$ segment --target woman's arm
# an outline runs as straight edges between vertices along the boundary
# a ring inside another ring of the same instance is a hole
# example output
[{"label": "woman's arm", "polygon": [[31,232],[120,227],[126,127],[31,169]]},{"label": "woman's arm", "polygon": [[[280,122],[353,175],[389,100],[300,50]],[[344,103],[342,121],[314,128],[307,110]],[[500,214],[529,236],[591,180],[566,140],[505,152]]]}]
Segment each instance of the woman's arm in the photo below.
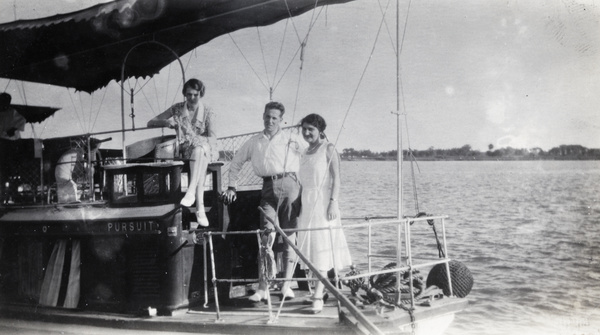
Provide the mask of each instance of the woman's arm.
[{"label": "woman's arm", "polygon": [[172,108],[167,109],[167,110],[148,121],[147,126],[148,127],[165,127],[174,128],[175,126],[175,120],[171,119],[173,115],[172,110]]},{"label": "woman's arm", "polygon": [[331,178],[332,182],[332,186],[327,213],[329,220],[334,220],[339,216],[339,212],[338,199],[340,188],[340,178],[339,167],[340,169],[339,156],[332,143],[328,143],[326,152],[327,160],[329,167],[329,171]]},{"label": "woman's arm", "polygon": [[216,138],[217,137],[216,132],[217,134],[217,123],[216,119],[217,119],[216,115],[212,110],[212,109],[207,107],[207,112],[206,110],[207,115],[206,120],[206,133],[208,137],[212,137]]}]

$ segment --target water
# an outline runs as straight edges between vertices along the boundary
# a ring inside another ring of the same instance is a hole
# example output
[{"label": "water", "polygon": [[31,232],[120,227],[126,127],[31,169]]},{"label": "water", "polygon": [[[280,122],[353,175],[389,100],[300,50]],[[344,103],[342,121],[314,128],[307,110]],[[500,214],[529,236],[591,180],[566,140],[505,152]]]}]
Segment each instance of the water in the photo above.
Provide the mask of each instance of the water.
[{"label": "water", "polygon": [[[419,210],[432,214],[445,214],[450,216],[447,225],[449,256],[466,264],[474,276],[475,284],[469,296],[469,307],[457,315],[446,335],[481,334],[538,334],[585,335],[600,334],[600,161],[552,161],[490,162],[419,162],[415,170],[417,182]],[[395,179],[396,162],[359,161],[342,163],[342,193],[340,201],[343,218],[380,215],[396,215]],[[367,249],[363,232],[352,229],[346,232],[356,262],[362,269],[366,265],[360,255]],[[413,198],[410,164],[404,163],[405,215],[413,215],[416,211]],[[435,241],[430,229],[422,226],[423,234],[415,236],[413,250],[424,248],[431,251],[435,258]],[[392,228],[382,227],[376,232],[383,241],[378,247],[394,240],[396,231]],[[377,252],[395,255],[395,249],[388,244]],[[352,224],[353,220],[345,220],[343,224]]]}]

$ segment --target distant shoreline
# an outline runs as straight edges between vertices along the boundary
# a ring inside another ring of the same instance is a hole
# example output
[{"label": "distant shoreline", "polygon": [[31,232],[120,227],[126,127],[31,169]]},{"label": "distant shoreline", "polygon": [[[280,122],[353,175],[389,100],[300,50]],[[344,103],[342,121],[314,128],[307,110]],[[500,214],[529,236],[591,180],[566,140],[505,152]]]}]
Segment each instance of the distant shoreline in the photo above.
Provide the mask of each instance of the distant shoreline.
[{"label": "distant shoreline", "polygon": [[[420,161],[489,161],[583,161],[600,160],[598,157],[537,157],[533,158],[527,157],[445,157],[441,158],[419,157],[415,160]],[[396,158],[351,158],[341,157],[342,162],[343,161],[396,161]],[[404,157],[405,161],[411,159],[407,157]]]},{"label": "distant shoreline", "polygon": [[[494,149],[492,144],[489,145],[489,150],[484,152],[476,150],[472,150],[471,146],[467,144],[460,148],[444,149],[438,149],[431,147],[426,150],[403,150],[402,154],[405,158],[412,157],[419,161],[524,161],[547,160],[600,160],[600,149],[588,148],[578,145],[561,145],[546,152],[540,148],[523,149],[518,149],[510,147]],[[357,160],[395,161],[399,151],[395,150],[385,152],[373,152],[369,150],[356,150],[353,148],[347,148],[342,150],[340,156],[342,160],[350,161]]]}]

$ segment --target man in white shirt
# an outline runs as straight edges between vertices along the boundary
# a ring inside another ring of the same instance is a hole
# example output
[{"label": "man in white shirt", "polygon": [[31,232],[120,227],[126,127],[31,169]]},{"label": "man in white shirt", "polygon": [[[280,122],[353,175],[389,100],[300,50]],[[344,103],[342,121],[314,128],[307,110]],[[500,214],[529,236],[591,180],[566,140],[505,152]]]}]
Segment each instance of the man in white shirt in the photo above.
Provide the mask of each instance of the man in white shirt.
[{"label": "man in white shirt", "polygon": [[[273,222],[277,222],[282,229],[290,229],[297,228],[297,221],[301,208],[300,185],[297,178],[299,167],[300,156],[304,148],[304,143],[283,132],[280,125],[286,108],[280,103],[272,101],[266,104],[263,115],[264,131],[248,140],[236,153],[231,163],[229,175],[229,187],[224,194],[225,203],[230,203],[236,199],[236,189],[240,171],[245,162],[250,161],[255,174],[263,178],[263,186],[261,194],[261,229],[273,230],[273,224],[264,216],[267,215]],[[266,298],[267,278],[262,270],[268,266],[259,256],[259,290],[248,299],[257,302]],[[283,255],[285,278],[291,278],[293,273],[294,253],[290,246],[286,245]],[[262,239],[263,246],[270,253],[275,233],[265,233]],[[294,294],[290,287],[290,281],[285,281],[281,289],[284,298],[294,298]],[[296,242],[296,232],[286,234],[292,242]]]}]

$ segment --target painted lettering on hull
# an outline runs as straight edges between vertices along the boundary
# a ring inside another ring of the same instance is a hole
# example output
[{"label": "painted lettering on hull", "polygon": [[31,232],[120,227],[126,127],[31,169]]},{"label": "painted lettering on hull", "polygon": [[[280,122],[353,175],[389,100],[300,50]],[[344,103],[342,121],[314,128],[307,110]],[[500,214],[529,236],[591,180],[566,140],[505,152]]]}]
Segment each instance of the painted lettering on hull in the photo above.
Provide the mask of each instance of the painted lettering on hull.
[{"label": "painted lettering on hull", "polygon": [[106,222],[106,232],[111,233],[129,233],[152,232],[158,230],[158,225],[152,221],[137,221],[135,222]]}]

